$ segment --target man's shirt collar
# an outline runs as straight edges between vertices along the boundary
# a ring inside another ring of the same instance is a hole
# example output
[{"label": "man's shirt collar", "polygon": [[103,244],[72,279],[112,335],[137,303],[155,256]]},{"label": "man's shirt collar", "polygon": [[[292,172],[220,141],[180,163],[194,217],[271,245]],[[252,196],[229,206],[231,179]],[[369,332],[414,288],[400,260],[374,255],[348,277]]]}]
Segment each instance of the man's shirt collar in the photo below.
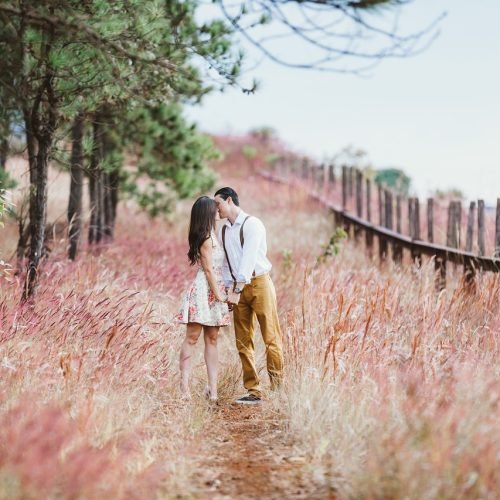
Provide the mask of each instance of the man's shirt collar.
[{"label": "man's shirt collar", "polygon": [[241,225],[245,219],[245,217],[248,215],[242,210],[240,210],[240,212],[235,220],[234,224],[231,224],[231,223],[228,218],[226,221],[226,225],[229,225],[227,226],[232,227],[237,225]]}]

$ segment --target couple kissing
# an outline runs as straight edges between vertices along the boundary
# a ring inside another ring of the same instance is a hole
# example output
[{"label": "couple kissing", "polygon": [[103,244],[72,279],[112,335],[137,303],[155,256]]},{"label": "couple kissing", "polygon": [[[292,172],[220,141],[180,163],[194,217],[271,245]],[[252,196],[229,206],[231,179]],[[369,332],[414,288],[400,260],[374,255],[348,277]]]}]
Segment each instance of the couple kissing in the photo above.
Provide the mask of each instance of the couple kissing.
[{"label": "couple kissing", "polygon": [[[247,394],[234,401],[239,404],[259,404],[262,399],[261,383],[255,366],[254,345],[255,319],[258,321],[266,349],[267,367],[272,389],[279,388],[283,377],[283,362],[282,339],[278,316],[275,287],[269,274],[272,266],[267,256],[266,230],[261,220],[245,212],[240,206],[238,194],[229,186],[216,191],[214,198],[203,196],[196,200],[191,210],[189,230],[189,249],[188,256],[190,264],[198,268],[196,276],[184,294],[180,310],[176,318],[179,323],[186,325],[186,332],[180,354],[181,391],[183,399],[190,399],[189,378],[194,348],[202,332],[204,339],[204,356],[207,370],[208,382],[205,391],[205,397],[212,402],[217,402],[218,355],[217,342],[220,327],[231,325],[231,311],[233,317],[236,346],[242,366],[243,382]],[[216,220],[226,219],[220,230],[216,235]]]}]

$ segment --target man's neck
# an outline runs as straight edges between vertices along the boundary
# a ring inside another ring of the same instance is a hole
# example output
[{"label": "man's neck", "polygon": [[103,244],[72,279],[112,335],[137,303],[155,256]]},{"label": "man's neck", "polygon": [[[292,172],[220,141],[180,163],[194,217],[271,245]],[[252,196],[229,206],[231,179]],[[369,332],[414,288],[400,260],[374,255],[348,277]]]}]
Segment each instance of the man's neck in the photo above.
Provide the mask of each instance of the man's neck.
[{"label": "man's neck", "polygon": [[235,221],[240,213],[241,212],[241,208],[235,206],[235,210],[233,212],[228,218],[229,222],[230,220],[231,225],[234,225]]}]

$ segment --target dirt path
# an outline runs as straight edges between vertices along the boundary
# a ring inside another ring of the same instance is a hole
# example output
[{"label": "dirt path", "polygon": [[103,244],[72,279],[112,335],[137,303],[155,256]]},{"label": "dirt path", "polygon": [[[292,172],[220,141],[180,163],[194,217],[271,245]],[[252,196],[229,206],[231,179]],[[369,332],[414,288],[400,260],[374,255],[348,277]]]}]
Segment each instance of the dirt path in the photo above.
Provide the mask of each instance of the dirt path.
[{"label": "dirt path", "polygon": [[225,404],[213,408],[214,422],[213,431],[206,437],[210,454],[204,457],[198,478],[199,484],[199,498],[222,499],[242,498],[247,499],[334,499],[335,495],[324,488],[317,485],[313,479],[313,470],[304,457],[295,455],[293,444],[286,435],[278,418],[269,410],[265,404],[248,406],[229,404]]}]

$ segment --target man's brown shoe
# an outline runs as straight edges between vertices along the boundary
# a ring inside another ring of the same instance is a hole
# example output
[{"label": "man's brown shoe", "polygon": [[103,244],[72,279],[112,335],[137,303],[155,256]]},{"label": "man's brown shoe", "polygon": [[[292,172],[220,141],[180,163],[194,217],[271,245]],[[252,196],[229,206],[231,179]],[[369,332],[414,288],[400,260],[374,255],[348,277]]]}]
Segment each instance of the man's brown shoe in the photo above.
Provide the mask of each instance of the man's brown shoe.
[{"label": "man's brown shoe", "polygon": [[262,402],[261,398],[252,394],[249,394],[249,395],[241,397],[234,402],[237,404],[258,404]]}]

